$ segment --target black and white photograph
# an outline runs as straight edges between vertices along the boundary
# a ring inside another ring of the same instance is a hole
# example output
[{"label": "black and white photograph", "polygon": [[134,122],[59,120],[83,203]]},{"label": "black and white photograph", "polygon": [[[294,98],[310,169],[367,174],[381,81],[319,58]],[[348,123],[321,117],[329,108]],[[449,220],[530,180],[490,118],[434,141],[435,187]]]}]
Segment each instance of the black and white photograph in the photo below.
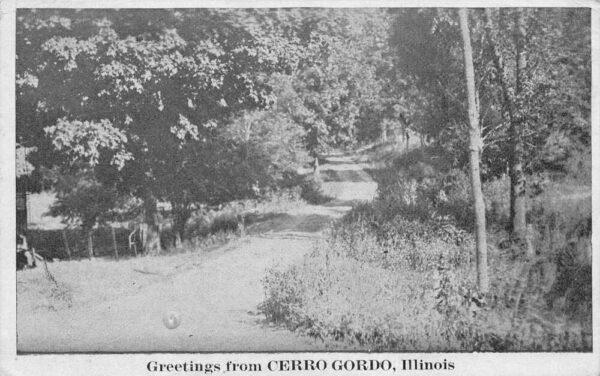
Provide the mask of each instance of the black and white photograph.
[{"label": "black and white photograph", "polygon": [[[373,7],[252,7],[171,7],[75,8],[18,7],[14,8],[14,70],[1,73],[14,83],[14,102],[1,105],[14,110],[14,137],[7,144],[15,160],[10,174],[12,206],[2,208],[12,219],[2,258],[3,268],[13,273],[15,301],[1,301],[15,308],[16,355],[71,354],[126,354],[313,353],[370,354],[441,353],[437,363],[404,361],[404,370],[452,370],[451,353],[592,353],[594,340],[592,272],[597,251],[592,247],[592,12],[588,3],[566,7]],[[226,364],[213,371],[261,371],[246,364]],[[361,371],[359,363],[343,368],[347,371]]]}]

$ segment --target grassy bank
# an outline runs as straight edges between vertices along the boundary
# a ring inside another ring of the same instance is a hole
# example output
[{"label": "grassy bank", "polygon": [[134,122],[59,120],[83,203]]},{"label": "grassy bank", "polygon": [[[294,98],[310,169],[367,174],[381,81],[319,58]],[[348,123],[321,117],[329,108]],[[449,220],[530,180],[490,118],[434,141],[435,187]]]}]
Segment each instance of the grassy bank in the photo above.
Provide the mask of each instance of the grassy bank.
[{"label": "grassy bank", "polygon": [[327,241],[317,244],[313,252],[299,264],[285,270],[271,270],[264,281],[266,297],[261,308],[269,320],[318,338],[339,340],[366,350],[383,351],[590,351],[592,344],[591,305],[591,187],[567,176],[529,177],[539,188],[529,200],[530,241],[536,255],[533,260],[527,260],[515,253],[508,239],[508,182],[506,178],[487,181],[484,188],[488,219],[490,292],[485,296],[478,293],[475,284],[472,224],[468,179],[464,173],[444,167],[437,161],[413,154],[397,159],[386,168],[372,172],[379,185],[378,198],[372,203],[358,205],[330,230]]}]

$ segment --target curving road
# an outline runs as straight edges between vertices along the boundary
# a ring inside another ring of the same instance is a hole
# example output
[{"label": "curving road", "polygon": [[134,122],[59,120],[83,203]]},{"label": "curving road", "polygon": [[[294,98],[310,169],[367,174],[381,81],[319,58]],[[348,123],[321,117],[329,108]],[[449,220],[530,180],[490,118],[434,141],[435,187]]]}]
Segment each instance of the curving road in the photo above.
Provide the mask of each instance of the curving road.
[{"label": "curving road", "polygon": [[[356,164],[351,156],[330,156],[321,169],[325,178],[324,191],[336,200],[322,206],[303,205],[289,212],[281,213],[250,227],[248,236],[232,242],[213,252],[194,267],[146,288],[121,297],[101,302],[88,304],[84,307],[55,311],[18,309],[18,350],[22,352],[220,352],[261,351],[316,351],[340,347],[338,343],[325,343],[265,324],[263,316],[257,313],[257,305],[265,298],[261,281],[267,269],[275,265],[285,266],[295,262],[312,249],[313,243],[323,236],[323,231],[330,221],[340,217],[350,208],[349,200],[372,200],[376,190],[376,184],[364,170],[365,165]],[[180,312],[181,326],[169,331],[162,323],[162,316],[168,309]]]}]

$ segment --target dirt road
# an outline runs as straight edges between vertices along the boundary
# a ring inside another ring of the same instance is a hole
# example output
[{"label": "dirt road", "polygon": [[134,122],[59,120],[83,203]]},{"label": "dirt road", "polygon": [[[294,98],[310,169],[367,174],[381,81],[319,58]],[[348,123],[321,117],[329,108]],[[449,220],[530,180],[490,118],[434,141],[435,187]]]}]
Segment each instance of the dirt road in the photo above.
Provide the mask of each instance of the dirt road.
[{"label": "dirt road", "polygon": [[[325,350],[337,344],[328,344],[265,324],[263,316],[257,312],[257,305],[265,298],[261,282],[267,269],[275,265],[290,265],[311,250],[314,242],[321,238],[329,222],[341,216],[350,209],[349,200],[370,200],[375,193],[376,185],[362,167],[347,156],[333,156],[321,167],[326,180],[324,190],[336,200],[322,206],[304,205],[285,213],[280,213],[249,228],[249,235],[226,245],[201,262],[197,266],[134,294],[80,307],[55,311],[41,310],[18,310],[18,350],[25,352],[185,352],[292,351],[312,351]],[[170,310],[179,311],[182,324],[174,330],[167,329],[162,322],[163,313]]]}]

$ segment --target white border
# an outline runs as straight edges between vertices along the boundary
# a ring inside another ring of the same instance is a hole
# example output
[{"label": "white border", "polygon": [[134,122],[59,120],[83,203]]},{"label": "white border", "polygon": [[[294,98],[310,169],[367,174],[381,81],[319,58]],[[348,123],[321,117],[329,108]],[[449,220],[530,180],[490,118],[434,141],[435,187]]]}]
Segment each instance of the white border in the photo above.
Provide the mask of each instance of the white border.
[{"label": "white border", "polygon": [[[230,359],[239,362],[262,362],[278,359],[324,359],[330,361],[337,359],[388,359],[392,361],[412,358],[437,361],[445,359],[453,361],[455,365],[454,371],[435,371],[436,375],[450,374],[457,375],[600,375],[599,275],[600,257],[598,251],[600,242],[599,223],[598,180],[600,123],[600,65],[600,3],[592,1],[539,0],[479,1],[470,0],[452,1],[418,0],[357,1],[351,0],[328,1],[306,0],[263,0],[259,1],[221,0],[194,1],[188,0],[155,0],[147,1],[123,0],[83,1],[65,0],[59,1],[25,0],[16,2],[0,0],[0,207],[2,211],[0,222],[1,265],[0,270],[0,375],[147,375],[146,364],[151,360],[166,362],[225,362]],[[15,304],[14,236],[15,230],[15,128],[15,60],[15,6],[26,8],[149,8],[238,7],[425,7],[484,7],[503,6],[552,7],[592,7],[592,83],[592,123],[593,195],[592,199],[594,271],[593,275],[594,353],[499,353],[471,354],[467,353],[415,354],[381,353],[377,354],[355,353],[311,353],[177,354],[87,355],[16,355]],[[404,371],[398,373],[426,375],[433,373],[425,371],[410,372]],[[285,372],[292,375],[300,372]]]}]

